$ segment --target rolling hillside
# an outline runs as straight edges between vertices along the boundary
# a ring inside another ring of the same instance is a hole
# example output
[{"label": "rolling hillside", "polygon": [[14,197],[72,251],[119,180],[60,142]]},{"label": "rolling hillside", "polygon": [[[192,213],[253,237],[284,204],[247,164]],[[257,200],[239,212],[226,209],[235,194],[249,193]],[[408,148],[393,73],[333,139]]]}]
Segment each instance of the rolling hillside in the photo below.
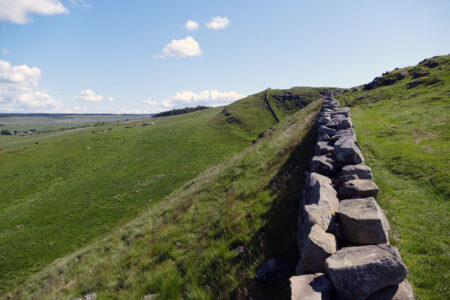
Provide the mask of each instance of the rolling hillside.
[{"label": "rolling hillside", "polygon": [[[0,145],[4,150],[0,152],[1,177],[0,184],[0,292],[3,293],[24,281],[26,277],[38,271],[54,260],[90,243],[147,210],[206,169],[245,149],[258,139],[258,135],[274,125],[275,121],[260,93],[238,101],[226,107],[210,109],[177,116],[157,118],[149,120],[107,124],[90,128],[35,134],[28,136],[3,136]],[[296,89],[293,93],[302,96],[303,89]],[[292,114],[302,106],[288,111]]]},{"label": "rolling hillside", "polygon": [[450,100],[450,56],[442,56],[426,60],[413,67],[398,69],[384,75],[373,84],[351,89],[338,98],[341,102],[350,105],[354,126],[367,163],[372,167],[375,181],[380,188],[379,203],[385,210],[392,228],[392,236],[391,243],[397,246],[409,271],[409,279],[413,285],[417,299],[450,299],[448,283],[450,276],[450,259],[449,255],[450,235],[450,188],[449,184],[450,146],[450,129],[449,122]]},{"label": "rolling hillside", "polygon": [[[94,135],[91,129],[69,131],[64,135],[51,136],[37,145],[30,141],[0,153],[0,163],[8,176],[1,179],[0,194],[7,196],[0,204],[0,265],[3,299],[69,299],[95,292],[98,299],[141,299],[148,294],[163,299],[268,299],[289,297],[289,279],[297,262],[296,225],[298,206],[306,170],[314,150],[314,121],[320,108],[323,89],[294,88],[289,90],[270,90],[268,94],[271,107],[280,120],[278,124],[265,103],[266,90],[226,106],[172,117],[100,127]],[[450,55],[425,60],[416,66],[389,71],[368,84],[345,90],[334,89],[336,98],[351,109],[353,124],[367,164],[371,166],[376,184],[380,187],[378,202],[385,211],[391,225],[391,243],[397,246],[407,268],[417,299],[448,299],[450,226],[449,187],[449,146]],[[270,258],[278,258],[283,272],[272,278],[258,278],[258,269]],[[141,126],[154,120],[155,125]]]}]

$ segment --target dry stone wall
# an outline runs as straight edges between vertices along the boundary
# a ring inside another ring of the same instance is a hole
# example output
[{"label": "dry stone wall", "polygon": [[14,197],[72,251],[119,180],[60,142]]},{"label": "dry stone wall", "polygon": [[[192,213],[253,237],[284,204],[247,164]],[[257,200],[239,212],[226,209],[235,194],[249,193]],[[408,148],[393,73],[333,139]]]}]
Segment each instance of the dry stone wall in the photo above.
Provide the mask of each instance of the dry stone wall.
[{"label": "dry stone wall", "polygon": [[396,248],[389,244],[388,232],[389,225],[383,211],[377,203],[376,198],[379,190],[373,179],[370,167],[364,164],[364,158],[356,138],[348,108],[341,108],[339,103],[329,94],[324,101],[318,120],[317,141],[315,152],[303,191],[298,222],[298,244],[300,256],[296,271],[298,275],[291,278],[291,299],[402,299],[414,299],[412,288],[406,279],[407,271]]}]

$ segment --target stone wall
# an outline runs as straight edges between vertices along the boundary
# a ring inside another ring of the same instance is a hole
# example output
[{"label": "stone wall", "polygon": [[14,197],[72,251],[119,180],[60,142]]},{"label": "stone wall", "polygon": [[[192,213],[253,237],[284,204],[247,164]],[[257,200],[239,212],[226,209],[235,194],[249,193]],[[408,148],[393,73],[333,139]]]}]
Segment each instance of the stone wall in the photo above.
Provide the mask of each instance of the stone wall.
[{"label": "stone wall", "polygon": [[348,108],[341,108],[339,103],[329,94],[323,102],[317,125],[317,141],[315,152],[303,191],[298,221],[298,244],[300,256],[296,271],[298,276],[291,277],[291,299],[414,299],[412,288],[406,279],[407,271],[396,248],[389,244],[388,232],[389,225],[383,211],[377,203],[376,198],[379,190],[373,179],[370,167],[364,164],[364,159],[356,138]]},{"label": "stone wall", "polygon": [[281,122],[280,121],[272,107],[270,103],[269,96],[268,94],[270,90],[270,88],[268,88],[265,93],[265,101],[268,107],[277,123]]}]

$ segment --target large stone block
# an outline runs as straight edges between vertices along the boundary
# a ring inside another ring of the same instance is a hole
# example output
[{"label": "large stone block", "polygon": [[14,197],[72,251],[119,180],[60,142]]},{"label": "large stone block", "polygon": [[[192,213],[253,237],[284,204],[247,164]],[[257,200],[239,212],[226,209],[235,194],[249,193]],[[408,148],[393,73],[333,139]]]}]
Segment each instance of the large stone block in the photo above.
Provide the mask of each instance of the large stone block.
[{"label": "large stone block", "polygon": [[413,300],[415,299],[414,295],[413,290],[410,284],[406,279],[398,285],[392,285],[384,288],[376,292],[367,298],[367,300]]},{"label": "large stone block", "polygon": [[368,179],[373,180],[373,177],[371,169],[369,166],[363,164],[360,164],[356,165],[348,165],[344,166],[339,174],[340,176],[347,175],[357,175],[359,179]]},{"label": "large stone block", "polygon": [[339,207],[339,217],[341,222],[344,238],[348,240],[349,242],[357,244],[378,244],[389,243],[388,234],[389,226],[385,216],[381,208],[379,207],[374,198],[370,197],[370,198],[342,200]]},{"label": "large stone block", "polygon": [[320,156],[315,156],[312,158],[311,165],[311,171],[317,173],[324,175],[331,175],[335,172],[336,168],[332,160],[328,157],[324,155]]},{"label": "large stone block", "polygon": [[322,125],[323,125],[329,122],[330,121],[330,117],[327,117],[323,116],[319,118],[318,123]]},{"label": "large stone block", "polygon": [[335,144],[337,140],[342,138],[342,142],[346,139],[343,139],[343,138],[352,139],[356,141],[356,135],[353,129],[354,128],[347,128],[349,129],[338,130],[334,136],[330,137],[331,143],[334,144]]},{"label": "large stone block", "polygon": [[314,225],[305,239],[303,245],[302,250],[300,255],[300,259],[297,271],[303,273],[309,273],[324,272],[324,264],[326,259],[331,255],[336,252],[337,243],[334,235],[327,233],[318,225]]},{"label": "large stone block", "polygon": [[329,300],[331,296],[332,290],[332,285],[326,276],[322,273],[317,273],[315,274],[311,274],[298,276],[294,276],[290,278],[291,293],[291,300]]},{"label": "large stone block", "polygon": [[334,147],[329,145],[329,143],[325,141],[318,141],[316,145],[315,154],[317,156],[319,156],[329,154],[333,151]]},{"label": "large stone block", "polygon": [[321,125],[318,130],[318,133],[321,134],[326,134],[330,136],[333,136],[336,132],[336,130],[331,128],[326,127],[322,125]]},{"label": "large stone block", "polygon": [[364,160],[363,156],[359,147],[356,141],[353,137],[347,136],[343,136],[334,143],[334,149],[333,153],[337,160],[338,161],[344,164],[361,164]]},{"label": "large stone block", "polygon": [[328,183],[320,181],[317,181],[313,189],[311,190],[310,197],[307,199],[306,204],[316,204],[319,206],[329,210],[332,214],[339,210],[339,201],[336,192],[332,186]]},{"label": "large stone block", "polygon": [[378,194],[379,190],[378,186],[371,180],[365,179],[356,179],[345,182],[339,188],[339,199],[346,199],[363,198],[372,197],[376,198],[377,194]]},{"label": "large stone block", "polygon": [[335,223],[335,218],[334,214],[330,212],[328,208],[321,207],[315,204],[305,205],[302,213],[299,218],[297,240],[299,252],[301,254],[304,242],[311,229],[315,225],[319,225],[325,232],[331,226]]},{"label": "large stone block", "polygon": [[349,247],[341,249],[326,259],[325,266],[325,272],[331,280],[337,293],[341,299],[345,299],[360,300],[365,299],[370,295],[388,286],[398,284],[407,278],[407,271],[399,256],[397,249],[390,245],[382,244],[380,245],[372,245],[356,247]]}]

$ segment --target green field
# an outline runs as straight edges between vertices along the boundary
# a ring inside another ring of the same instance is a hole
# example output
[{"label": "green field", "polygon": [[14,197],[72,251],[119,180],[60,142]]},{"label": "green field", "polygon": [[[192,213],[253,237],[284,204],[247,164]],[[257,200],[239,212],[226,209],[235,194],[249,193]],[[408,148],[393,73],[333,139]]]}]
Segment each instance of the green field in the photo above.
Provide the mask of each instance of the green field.
[{"label": "green field", "polygon": [[[152,119],[155,125],[143,126],[147,121],[115,122],[93,127],[43,133],[36,145],[34,137],[3,137],[0,158],[1,171],[0,190],[0,298],[9,299],[71,299],[95,291],[99,299],[140,299],[147,294],[157,294],[160,299],[275,299],[289,297],[289,279],[298,260],[296,237],[298,205],[306,171],[314,149],[315,120],[321,104],[322,88],[295,88],[288,90],[269,90],[269,102],[281,122],[277,123],[264,101],[265,90],[226,106],[182,115]],[[386,212],[391,226],[391,243],[397,246],[408,269],[417,299],[448,299],[450,225],[449,150],[450,55],[407,68],[395,70],[379,79],[380,86],[370,89],[333,89],[339,101],[351,107],[352,118],[367,164],[371,167],[380,190],[378,201]],[[291,268],[266,282],[256,279],[256,271],[268,258],[278,257]]]},{"label": "green field", "polygon": [[[207,168],[250,146],[259,134],[275,124],[275,120],[265,105],[263,98],[259,94],[228,105],[226,114],[223,107],[205,110],[177,116],[152,119],[153,125],[142,126],[150,121],[117,122],[93,127],[62,131],[54,131],[32,136],[3,136],[2,145],[4,149],[0,154],[2,176],[0,180],[0,266],[0,291],[5,292],[54,260],[93,241],[135,217],[154,205]],[[250,116],[246,111],[247,107],[255,108]],[[38,136],[39,144],[34,143]]]},{"label": "green field", "polygon": [[85,127],[96,123],[143,119],[152,117],[149,115],[138,115],[130,114],[132,115],[108,114],[10,114],[0,113],[0,130],[4,129],[18,131],[36,129],[39,131],[48,131],[56,129],[63,129],[79,127]]},{"label": "green field", "polygon": [[[450,128],[449,123],[450,101],[450,56],[432,59],[440,64],[432,69],[422,64],[411,68],[399,69],[385,76],[394,78],[401,72],[408,71],[406,78],[388,86],[379,87],[369,91],[362,90],[352,93],[348,92],[338,98],[341,102],[352,105],[351,113],[358,139],[362,147],[367,164],[372,167],[375,181],[380,186],[379,202],[386,212],[392,228],[391,242],[398,247],[409,272],[409,279],[413,285],[417,299],[450,299],[450,291],[448,283],[450,279],[450,184],[450,154]],[[408,84],[417,80],[425,82],[413,88],[408,88]],[[418,72],[429,75],[418,78],[411,78]]]}]

